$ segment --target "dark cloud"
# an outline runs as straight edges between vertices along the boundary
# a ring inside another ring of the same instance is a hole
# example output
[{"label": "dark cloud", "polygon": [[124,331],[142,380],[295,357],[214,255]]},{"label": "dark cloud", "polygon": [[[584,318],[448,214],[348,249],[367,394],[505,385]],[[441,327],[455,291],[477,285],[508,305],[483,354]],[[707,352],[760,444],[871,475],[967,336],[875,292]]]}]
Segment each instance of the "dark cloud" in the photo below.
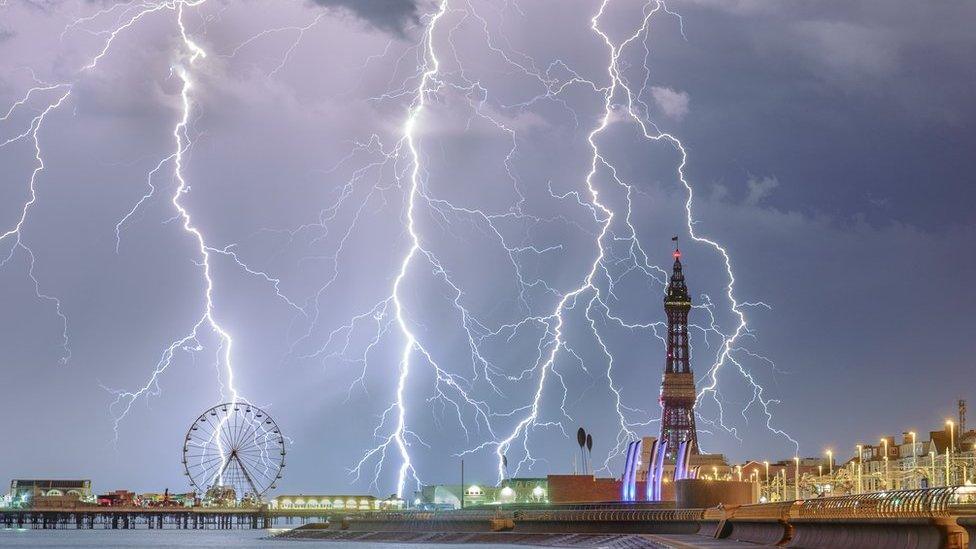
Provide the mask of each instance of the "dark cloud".
[{"label": "dark cloud", "polygon": [[[737,181],[728,191],[749,194],[748,173],[775,174],[784,185],[766,199],[777,206],[849,217],[869,207],[865,194],[889,197],[891,207],[882,214],[931,229],[955,224],[969,215],[965,206],[953,197],[970,194],[970,182],[962,175],[976,171],[976,161],[969,152],[976,115],[971,96],[976,74],[970,59],[976,50],[976,37],[962,25],[947,22],[973,20],[976,10],[971,3],[946,3],[935,6],[908,4],[897,10],[873,0],[854,2],[810,2],[815,6],[742,0],[734,2],[697,0],[682,7],[688,41],[662,30],[652,36],[655,84],[685,91],[694,101],[677,130],[698,151],[690,168],[702,183]],[[914,200],[923,181],[926,201]]]},{"label": "dark cloud", "polygon": [[415,0],[312,0],[315,4],[326,7],[337,8],[348,12],[360,19],[377,28],[400,36],[404,35],[407,27],[419,21],[419,3]]}]

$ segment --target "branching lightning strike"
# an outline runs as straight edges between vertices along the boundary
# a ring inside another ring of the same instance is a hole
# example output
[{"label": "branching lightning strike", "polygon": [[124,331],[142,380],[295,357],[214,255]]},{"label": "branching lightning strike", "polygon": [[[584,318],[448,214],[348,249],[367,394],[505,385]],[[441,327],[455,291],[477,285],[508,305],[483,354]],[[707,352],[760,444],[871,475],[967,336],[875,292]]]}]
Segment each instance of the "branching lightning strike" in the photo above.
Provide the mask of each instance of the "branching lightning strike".
[{"label": "branching lightning strike", "polygon": [[[413,52],[418,67],[400,86],[373,100],[405,100],[406,113],[396,142],[387,147],[377,135],[359,144],[335,169],[363,154],[372,159],[353,171],[334,203],[323,209],[317,221],[289,232],[321,230],[323,240],[343,208],[351,210],[351,220],[337,239],[331,275],[302,307],[281,292],[279,279],[245,264],[232,246],[211,246],[183,204],[190,187],[185,175],[186,154],[193,145],[189,126],[193,109],[193,69],[207,54],[188,34],[183,13],[206,0],[117,3],[71,23],[64,32],[112,17],[112,28],[92,33],[105,38],[101,47],[79,74],[94,71],[117,37],[153,13],[173,12],[181,41],[180,61],[171,70],[180,83],[181,112],[172,132],[173,146],[146,175],[147,191],[115,225],[117,253],[126,223],[158,191],[153,179],[170,166],[176,184],[170,201],[184,232],[193,240],[203,282],[201,314],[187,334],[166,346],[145,384],[133,391],[116,391],[111,408],[116,432],[137,399],[159,392],[159,380],[179,351],[203,351],[205,331],[216,338],[218,379],[233,403],[242,398],[235,387],[232,360],[233,338],[217,319],[212,261],[218,257],[230,259],[244,272],[268,282],[281,300],[308,321],[308,330],[292,349],[311,341],[320,320],[320,302],[338,278],[340,261],[369,201],[390,191],[402,191],[407,243],[388,294],[334,330],[306,358],[353,360],[362,368],[348,389],[365,388],[370,354],[385,338],[395,336],[399,347],[395,392],[373,433],[377,441],[350,470],[357,479],[371,464],[376,485],[391,453],[399,460],[395,479],[398,496],[403,496],[409,483],[421,483],[410,447],[426,444],[410,426],[412,396],[407,385],[416,370],[429,367],[434,379],[430,401],[452,411],[467,441],[480,436],[458,455],[493,451],[499,483],[508,475],[507,458],[514,451],[521,455],[512,474],[536,463],[529,436],[538,429],[564,429],[572,417],[567,408],[568,390],[560,360],[565,355],[591,378],[595,370],[576,350],[585,342],[571,342],[567,317],[579,308],[606,366],[600,375],[612,397],[619,428],[614,446],[608,450],[605,467],[637,433],[636,429],[658,420],[647,411],[627,405],[614,375],[617,360],[602,331],[609,325],[657,334],[662,322],[630,322],[613,310],[616,283],[633,271],[663,286],[667,273],[650,262],[632,220],[634,187],[623,179],[601,145],[601,136],[615,123],[634,123],[647,141],[670,144],[681,156],[675,176],[686,192],[685,211],[689,237],[721,255],[728,281],[724,293],[736,325],[732,331],[723,330],[716,319],[714,303],[706,296],[701,306],[709,322],[695,326],[709,346],[709,336],[721,339],[697,399],[716,403],[719,417],[702,419],[736,437],[736,428],[727,424],[718,376],[730,363],[753,392],[741,414],[759,406],[769,430],[799,446],[795,440],[773,424],[772,406],[779,402],[769,397],[742,360],[743,356],[772,364],[770,360],[745,348],[740,340],[750,334],[744,308],[768,305],[737,300],[732,260],[722,244],[695,231],[694,189],[686,177],[687,152],[679,139],[655,126],[643,97],[650,78],[648,38],[652,20],[661,14],[676,18],[683,34],[683,20],[661,0],[647,0],[639,26],[616,43],[600,24],[612,0],[602,0],[589,28],[607,48],[606,83],[584,77],[560,59],[543,68],[529,55],[511,48],[506,39],[499,40],[470,0],[441,0],[425,19],[420,40],[396,61],[397,70]],[[592,259],[574,287],[562,291],[542,278],[528,275],[522,265],[523,256],[542,257],[563,247],[511,241],[502,225],[507,222],[540,223],[552,220],[526,212],[522,183],[514,167],[521,136],[500,111],[525,109],[543,100],[561,105],[578,124],[579,116],[562,96],[577,86],[602,99],[603,111],[585,137],[590,151],[589,171],[579,178],[586,189],[557,192],[549,188],[551,200],[584,210],[595,224]],[[474,118],[493,126],[512,143],[502,163],[517,199],[507,211],[492,211],[436,197],[428,187],[422,144],[423,119],[434,99],[442,97],[463,98]],[[421,210],[445,225],[460,218],[498,243],[511,264],[521,317],[495,325],[478,318],[465,303],[465,291],[429,244],[419,217]],[[462,375],[443,368],[411,320],[405,297],[409,277],[423,268],[448,289],[470,354],[471,374]],[[64,361],[69,357],[68,322],[58,299],[43,292],[34,272],[35,255],[21,235],[37,196],[36,181],[45,166],[38,134],[47,116],[70,99],[75,82],[52,84],[38,82],[10,107],[0,124],[38,95],[51,94],[56,98],[19,134],[0,144],[0,149],[22,139],[33,139],[37,166],[29,180],[29,197],[16,224],[0,235],[0,242],[13,241],[2,267],[20,250],[25,253],[37,297],[53,303],[64,326]],[[454,40],[458,27],[472,21],[481,29],[489,53],[542,90],[537,96],[515,105],[491,106],[488,88],[467,73]],[[483,347],[495,341],[509,341],[529,333],[536,354],[531,364],[513,370],[495,364]],[[496,396],[505,395],[505,383],[533,382],[528,403],[498,410],[471,389],[481,379]],[[232,49],[230,56],[269,33],[292,32],[296,36],[268,77],[280,72],[306,32],[320,23],[321,13],[307,24],[264,30]],[[641,85],[638,90],[627,77],[622,55],[638,43],[644,48]],[[561,390],[559,412],[550,419],[542,406],[550,389]],[[540,292],[553,300],[552,309],[534,313],[529,293]],[[617,211],[600,194],[622,191],[626,206]],[[353,349],[354,332],[365,328],[370,335],[358,356]],[[371,180],[368,190],[360,196],[356,188]],[[442,63],[454,63],[458,70],[442,71]]]},{"label": "branching lightning strike", "polygon": [[[614,282],[634,269],[663,284],[667,278],[664,270],[651,264],[631,221],[633,187],[620,179],[616,169],[600,150],[599,137],[611,124],[626,120],[638,125],[646,139],[671,144],[682,156],[676,176],[687,192],[686,209],[688,230],[693,240],[711,247],[722,256],[729,281],[725,293],[738,324],[733,332],[724,333],[715,320],[713,303],[705,296],[709,324],[693,326],[704,333],[720,336],[722,342],[698,398],[711,398],[718,405],[719,417],[709,422],[737,437],[736,429],[727,425],[717,375],[730,362],[752,388],[753,396],[742,411],[743,417],[751,406],[760,406],[769,430],[797,444],[788,434],[772,425],[771,406],[779,401],[765,397],[763,388],[735,355],[739,352],[769,363],[768,358],[743,349],[739,341],[748,330],[743,307],[763,304],[741,303],[735,298],[732,262],[725,248],[714,240],[697,234],[693,212],[693,189],[683,173],[688,156],[679,138],[663,131],[639,113],[635,103],[643,105],[645,116],[649,110],[641,98],[649,78],[647,38],[652,17],[659,12],[677,18],[684,34],[682,18],[662,1],[647,2],[640,26],[618,45],[600,28],[600,21],[610,2],[605,0],[591,20],[591,28],[609,49],[608,85],[598,85],[557,60],[542,72],[527,54],[510,54],[495,45],[486,22],[467,1],[464,15],[481,21],[489,49],[519,71],[541,82],[545,93],[515,107],[524,107],[543,99],[561,101],[560,96],[570,86],[583,85],[603,95],[604,113],[587,138],[592,154],[590,169],[585,178],[588,199],[573,191],[562,194],[550,193],[555,200],[570,199],[590,211],[599,228],[595,238],[596,253],[579,286],[562,294],[541,280],[528,282],[521,277],[516,254],[529,248],[534,254],[547,251],[533,247],[517,249],[508,245],[492,222],[507,216],[525,216],[518,203],[509,213],[493,214],[469,207],[458,206],[425,193],[415,135],[417,122],[429,94],[451,90],[478,90],[481,97],[488,97],[481,84],[467,79],[452,40],[455,26],[449,31],[450,52],[460,69],[460,84],[437,80],[439,63],[434,45],[437,25],[449,10],[445,0],[425,27],[423,69],[402,135],[411,159],[407,191],[408,231],[412,242],[398,273],[392,296],[333,332],[319,352],[328,348],[341,333],[345,343],[337,354],[345,357],[352,331],[366,318],[375,319],[377,328],[360,360],[364,371],[356,381],[363,382],[368,353],[389,330],[384,320],[393,301],[395,322],[406,342],[400,361],[400,376],[395,400],[382,416],[378,429],[384,428],[390,414],[395,414],[395,426],[379,445],[366,453],[353,470],[357,477],[368,460],[379,455],[373,482],[377,482],[389,446],[394,445],[402,458],[396,487],[402,495],[407,474],[419,482],[408,448],[407,406],[404,390],[414,352],[419,354],[442,375],[442,370],[412,332],[399,297],[402,285],[412,262],[422,255],[461,296],[434,255],[423,247],[414,216],[419,201],[442,215],[464,213],[486,223],[513,260],[521,294],[527,286],[541,285],[560,298],[549,315],[531,315],[493,329],[480,322],[455,298],[454,305],[462,320],[461,328],[470,342],[473,361],[488,380],[497,375],[510,380],[534,376],[536,386],[530,404],[505,411],[492,411],[483,401],[475,401],[479,416],[488,419],[517,418],[514,428],[505,436],[493,437],[458,454],[463,456],[491,448],[497,456],[497,481],[505,479],[508,452],[518,443],[523,456],[512,473],[536,463],[529,445],[529,433],[536,428],[562,427],[562,422],[542,420],[541,402],[552,377],[557,377],[563,391],[561,413],[567,420],[565,383],[555,367],[561,350],[584,362],[565,339],[565,315],[581,302],[594,339],[606,358],[606,385],[613,395],[620,426],[616,446],[609,451],[605,466],[635,434],[634,428],[652,423],[657,419],[631,420],[628,416],[647,412],[626,405],[613,376],[614,356],[601,335],[598,322],[612,322],[626,329],[658,330],[663,323],[630,323],[613,313],[606,297],[614,297]],[[509,339],[528,326],[540,327],[542,334],[537,341],[538,361],[515,376],[507,376],[485,359],[479,345],[488,339],[506,334]],[[640,91],[634,92],[619,62],[626,48],[642,39],[645,50],[644,81]],[[596,179],[603,174],[625,191],[627,210],[618,213],[601,201]],[[475,114],[512,136],[513,148],[503,162],[517,189],[519,184],[510,166],[518,141],[514,131],[484,114],[483,102],[473,106]],[[607,246],[626,241],[629,266],[621,274],[613,271],[618,261]],[[570,72],[570,78],[560,83],[551,73],[558,67]],[[406,93],[403,86],[384,97],[400,97]],[[398,159],[401,148],[399,144],[386,158]],[[469,402],[471,397],[455,385],[456,392]],[[623,224],[622,235],[614,228],[615,218]],[[459,411],[457,420],[468,434]],[[438,388],[438,398],[447,398]]]},{"label": "branching lightning strike", "polygon": [[4,122],[17,110],[30,104],[33,96],[49,92],[60,94],[32,120],[26,131],[0,144],[0,148],[29,136],[33,141],[37,166],[31,175],[28,188],[29,194],[16,225],[0,235],[0,241],[11,238],[14,244],[0,266],[8,263],[17,249],[23,250],[28,257],[28,276],[33,283],[38,297],[52,302],[63,324],[64,363],[71,357],[68,342],[68,322],[58,298],[43,293],[34,272],[35,254],[23,239],[22,231],[37,200],[37,179],[45,165],[38,134],[48,115],[66,103],[78,82],[86,74],[96,70],[102,59],[110,53],[116,38],[150,15],[162,12],[173,12],[183,51],[178,54],[179,60],[171,69],[180,82],[180,116],[172,130],[174,149],[149,172],[146,179],[149,190],[116,225],[116,253],[119,249],[123,226],[156,192],[152,178],[171,162],[176,185],[170,201],[183,230],[197,246],[199,265],[204,284],[201,316],[193,325],[188,334],[170,343],[165,349],[145,384],[132,392],[105,388],[116,396],[110,407],[116,440],[120,424],[140,397],[158,393],[160,377],[171,364],[177,352],[181,350],[196,352],[206,348],[199,337],[205,329],[216,336],[217,374],[221,397],[229,394],[230,402],[244,401],[236,388],[232,360],[233,337],[217,320],[214,301],[215,282],[212,270],[213,255],[227,257],[248,274],[259,277],[272,285],[277,296],[301,313],[300,308],[281,293],[278,280],[244,264],[233,250],[233,245],[220,248],[210,246],[201,230],[194,224],[183,202],[191,188],[184,174],[186,154],[192,144],[189,125],[193,105],[191,95],[192,84],[191,71],[196,62],[206,57],[206,52],[189,36],[184,18],[186,10],[202,5],[206,0],[170,0],[158,2],[123,2],[114,4],[73,21],[65,27],[61,37],[70,31],[107,18],[115,20],[108,30],[84,30],[104,38],[97,52],[79,71],[75,80],[51,85],[37,81],[21,98],[14,102],[0,121]]}]

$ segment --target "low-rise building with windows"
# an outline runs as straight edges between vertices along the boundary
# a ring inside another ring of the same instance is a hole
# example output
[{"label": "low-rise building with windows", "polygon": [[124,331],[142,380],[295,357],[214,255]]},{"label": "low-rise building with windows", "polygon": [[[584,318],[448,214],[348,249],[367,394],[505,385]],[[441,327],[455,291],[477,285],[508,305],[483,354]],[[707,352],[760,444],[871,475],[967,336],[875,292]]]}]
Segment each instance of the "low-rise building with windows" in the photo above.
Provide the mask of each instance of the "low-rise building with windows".
[{"label": "low-rise building with windows", "polygon": [[516,477],[504,480],[500,485],[476,483],[462,485],[425,485],[416,494],[413,506],[425,509],[456,509],[462,507],[462,498],[464,507],[472,507],[486,505],[516,504],[523,503],[549,503],[549,483],[547,478]]},{"label": "low-rise building with windows", "polygon": [[270,504],[273,509],[298,509],[323,510],[372,511],[395,509],[402,507],[402,502],[395,498],[381,499],[371,495],[328,495],[298,494],[296,495],[280,495],[271,500]]},{"label": "low-rise building with windows", "polygon": [[31,479],[16,479],[11,481],[9,494],[12,506],[25,507],[71,507],[83,503],[95,503],[90,480]]}]

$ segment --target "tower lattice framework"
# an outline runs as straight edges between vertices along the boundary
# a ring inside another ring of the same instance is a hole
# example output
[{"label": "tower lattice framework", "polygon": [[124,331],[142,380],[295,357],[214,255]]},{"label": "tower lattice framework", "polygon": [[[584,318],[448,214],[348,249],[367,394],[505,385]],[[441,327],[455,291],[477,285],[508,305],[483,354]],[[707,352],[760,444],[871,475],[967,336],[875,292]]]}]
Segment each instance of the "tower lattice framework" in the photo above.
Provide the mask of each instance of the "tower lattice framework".
[{"label": "tower lattice framework", "polygon": [[682,270],[681,253],[676,244],[673,269],[664,299],[664,306],[668,321],[667,349],[666,364],[661,388],[662,420],[661,440],[667,442],[667,457],[673,458],[681,442],[688,441],[691,447],[691,453],[699,453],[694,413],[696,394],[694,375],[690,366],[688,331],[688,317],[692,305]]}]

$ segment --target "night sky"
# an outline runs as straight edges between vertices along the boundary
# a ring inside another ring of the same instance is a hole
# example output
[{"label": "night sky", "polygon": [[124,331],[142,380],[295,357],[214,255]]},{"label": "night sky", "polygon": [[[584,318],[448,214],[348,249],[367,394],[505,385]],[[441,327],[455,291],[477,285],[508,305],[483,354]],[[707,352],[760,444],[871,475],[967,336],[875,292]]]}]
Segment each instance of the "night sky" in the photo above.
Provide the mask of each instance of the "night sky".
[{"label": "night sky", "polygon": [[[976,4],[966,2],[687,0],[668,3],[609,0],[596,26],[615,46],[635,35],[618,57],[619,80],[605,114],[610,48],[591,25],[599,0],[450,0],[426,41],[440,3],[423,0],[205,1],[118,3],[100,0],[0,0],[0,296],[0,386],[6,437],[0,448],[0,478],[91,477],[98,489],[185,490],[180,454],[184,433],[200,412],[237,394],[271,413],[288,437],[288,462],[280,492],[395,492],[401,459],[395,443],[397,380],[404,378],[404,439],[421,482],[454,482],[461,453],[470,479],[495,482],[498,445],[515,433],[506,450],[510,473],[541,476],[572,470],[578,425],[593,433],[598,474],[620,475],[619,441],[656,433],[664,356],[662,286],[676,234],[694,303],[692,366],[704,387],[717,360],[716,387],[698,403],[701,446],[735,460],[784,458],[820,454],[830,446],[840,458],[883,435],[937,428],[973,390],[976,204]],[[183,114],[183,77],[191,84],[181,160],[185,191],[178,199],[209,250],[214,322],[234,340],[230,350],[205,320],[166,363],[166,349],[188,336],[206,312],[206,282],[200,247],[172,201],[179,187],[174,131]],[[665,131],[683,143],[695,235],[725,247],[735,278],[732,303],[721,250],[690,235],[675,141],[646,139],[627,111],[624,84],[631,89],[633,110],[654,136]],[[594,152],[587,137],[603,158],[588,179],[605,210],[595,207],[587,183]],[[736,308],[748,319],[746,330],[728,344],[737,326]],[[402,376],[408,331],[417,342]],[[412,141],[403,133],[412,113]]]}]

